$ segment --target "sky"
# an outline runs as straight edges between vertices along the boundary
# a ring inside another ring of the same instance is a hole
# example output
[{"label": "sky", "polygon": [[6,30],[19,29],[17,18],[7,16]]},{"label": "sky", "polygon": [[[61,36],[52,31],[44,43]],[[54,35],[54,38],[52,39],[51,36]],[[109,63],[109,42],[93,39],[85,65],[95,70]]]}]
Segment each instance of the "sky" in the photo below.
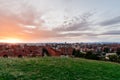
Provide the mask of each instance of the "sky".
[{"label": "sky", "polygon": [[50,42],[120,42],[120,0],[0,0],[0,42]]}]

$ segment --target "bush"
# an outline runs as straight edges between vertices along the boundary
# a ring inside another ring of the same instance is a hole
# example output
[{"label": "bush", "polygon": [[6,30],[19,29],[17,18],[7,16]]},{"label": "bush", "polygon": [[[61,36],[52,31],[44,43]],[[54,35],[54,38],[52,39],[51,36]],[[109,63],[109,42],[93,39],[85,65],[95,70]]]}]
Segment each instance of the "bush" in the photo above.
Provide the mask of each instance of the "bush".
[{"label": "bush", "polygon": [[91,51],[87,51],[89,52],[86,52],[85,58],[90,59],[99,60],[99,55],[97,54],[93,54],[93,52]]},{"label": "bush", "polygon": [[116,50],[117,55],[120,55],[120,48],[117,48],[117,52]]},{"label": "bush", "polygon": [[117,62],[120,63],[120,56],[118,56]]},{"label": "bush", "polygon": [[116,55],[110,55],[108,56],[109,60],[109,61],[116,62],[118,62],[118,56]]},{"label": "bush", "polygon": [[80,50],[76,50],[74,57],[75,56],[76,57],[80,57]]},{"label": "bush", "polygon": [[83,53],[79,51],[81,50],[75,50],[74,48],[72,55],[74,55],[76,57],[84,57],[86,55]]},{"label": "bush", "polygon": [[117,51],[116,54],[119,55],[120,55],[120,51]]},{"label": "bush", "polygon": [[79,57],[85,58],[83,57],[85,57],[85,53],[81,52],[80,51]]},{"label": "bush", "polygon": [[77,50],[73,49],[72,55],[75,56],[76,51]]}]

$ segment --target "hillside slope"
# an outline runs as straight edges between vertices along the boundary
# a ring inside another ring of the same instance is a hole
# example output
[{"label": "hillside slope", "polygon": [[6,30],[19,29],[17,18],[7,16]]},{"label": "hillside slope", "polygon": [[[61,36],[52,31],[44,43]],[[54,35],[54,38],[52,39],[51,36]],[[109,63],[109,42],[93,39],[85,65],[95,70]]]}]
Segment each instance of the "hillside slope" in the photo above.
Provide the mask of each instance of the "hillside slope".
[{"label": "hillside slope", "polygon": [[46,57],[44,58],[20,58],[22,59],[16,58],[0,58],[0,80],[120,80],[120,65],[116,63],[107,62],[97,61],[83,59],[67,58],[60,58],[50,57]]}]

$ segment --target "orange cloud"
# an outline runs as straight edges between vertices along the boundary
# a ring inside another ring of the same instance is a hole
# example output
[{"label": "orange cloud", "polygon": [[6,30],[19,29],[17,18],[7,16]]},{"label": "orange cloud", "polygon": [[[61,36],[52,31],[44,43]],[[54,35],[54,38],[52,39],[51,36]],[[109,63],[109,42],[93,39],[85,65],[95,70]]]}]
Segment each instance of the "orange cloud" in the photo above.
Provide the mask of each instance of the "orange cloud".
[{"label": "orange cloud", "polygon": [[[21,6],[20,11],[19,9],[19,13],[13,12],[9,9],[7,8],[4,9],[6,10],[3,10],[4,6],[2,7],[0,7],[0,13],[1,11],[0,16],[1,14],[0,19],[0,40],[11,38],[20,39],[27,42],[28,41],[33,41],[37,39],[44,38],[45,38],[44,33],[45,35],[44,31],[40,30],[39,29],[39,28],[41,25],[43,21],[40,18],[39,20],[40,16],[38,18],[38,13],[34,10],[32,6],[25,5],[27,6]],[[32,28],[33,27],[26,28],[25,25],[36,26],[36,29]],[[30,30],[33,33],[28,33]],[[28,31],[28,32],[25,32],[25,30]],[[22,25],[22,26],[20,25],[21,23]]]}]

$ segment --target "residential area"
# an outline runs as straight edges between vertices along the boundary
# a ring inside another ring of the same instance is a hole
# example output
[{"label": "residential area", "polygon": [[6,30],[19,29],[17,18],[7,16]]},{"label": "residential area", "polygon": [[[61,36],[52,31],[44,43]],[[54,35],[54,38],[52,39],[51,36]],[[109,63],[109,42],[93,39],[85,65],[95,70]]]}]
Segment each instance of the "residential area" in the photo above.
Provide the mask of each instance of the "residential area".
[{"label": "residential area", "polygon": [[[120,44],[118,43],[43,43],[37,44],[37,45],[33,43],[26,44],[20,43],[22,44],[4,44],[6,43],[2,44],[4,43],[0,44],[0,57],[35,57],[52,56],[58,56],[62,57],[60,56],[75,57],[81,57],[90,59],[101,60],[109,60],[111,56],[114,57],[118,57],[120,54]],[[115,60],[113,59],[112,59],[113,61]]]}]

